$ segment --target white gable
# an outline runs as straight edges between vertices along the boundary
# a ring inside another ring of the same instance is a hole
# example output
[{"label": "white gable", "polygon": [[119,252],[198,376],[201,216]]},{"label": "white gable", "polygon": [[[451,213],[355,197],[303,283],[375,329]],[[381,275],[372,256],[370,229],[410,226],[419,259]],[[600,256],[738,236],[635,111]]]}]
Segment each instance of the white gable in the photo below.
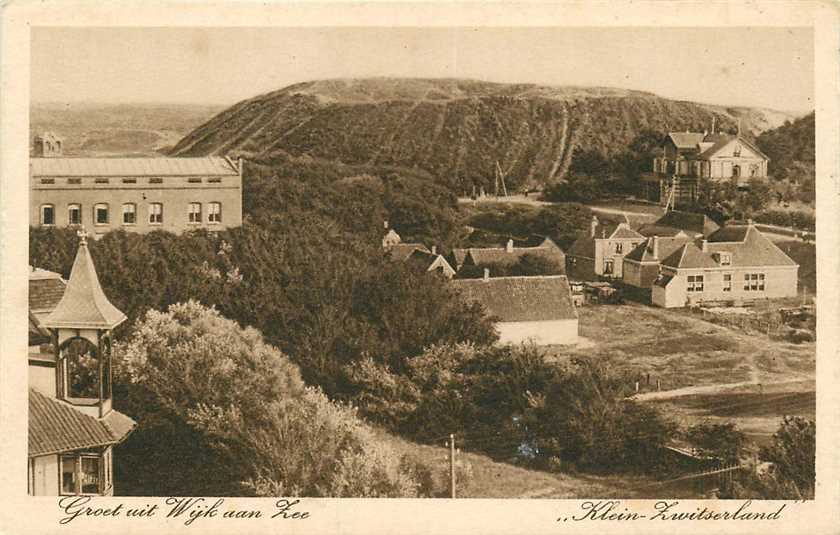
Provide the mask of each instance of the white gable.
[{"label": "white gable", "polygon": [[[707,156],[710,159],[734,158],[751,159],[755,159],[764,160],[763,156],[754,150],[748,145],[737,139],[733,139],[712,154]],[[736,154],[740,148],[740,154],[736,155]]]}]

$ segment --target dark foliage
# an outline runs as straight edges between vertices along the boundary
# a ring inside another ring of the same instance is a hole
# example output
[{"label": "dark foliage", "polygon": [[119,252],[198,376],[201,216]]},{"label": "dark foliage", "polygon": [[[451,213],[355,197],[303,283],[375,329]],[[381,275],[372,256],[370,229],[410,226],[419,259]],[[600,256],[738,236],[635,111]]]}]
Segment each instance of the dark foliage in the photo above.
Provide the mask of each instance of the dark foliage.
[{"label": "dark foliage", "polygon": [[733,463],[739,461],[746,443],[746,436],[733,423],[717,424],[704,424],[695,425],[687,429],[684,434],[686,439],[694,446],[700,449],[704,455],[714,457],[728,463]]}]

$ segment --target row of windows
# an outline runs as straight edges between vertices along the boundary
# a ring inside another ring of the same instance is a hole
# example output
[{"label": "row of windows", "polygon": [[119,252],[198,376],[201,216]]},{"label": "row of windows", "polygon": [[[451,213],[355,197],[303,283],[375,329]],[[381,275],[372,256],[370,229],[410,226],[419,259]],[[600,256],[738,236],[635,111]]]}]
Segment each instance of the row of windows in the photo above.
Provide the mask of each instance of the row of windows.
[{"label": "row of windows", "polygon": [[[765,275],[762,273],[748,273],[744,275],[743,291],[765,291]],[[689,275],[687,278],[687,292],[700,292],[704,291],[704,275]],[[731,292],[732,288],[732,274],[723,274],[723,278],[722,291],[727,292]]]},{"label": "row of windows", "polygon": [[[120,179],[120,182],[124,184],[134,184],[138,183],[138,179],[133,177],[125,177]],[[66,183],[70,185],[77,185],[82,184],[82,178],[74,177],[72,178],[67,178]],[[92,181],[96,184],[109,184],[111,180],[110,178],[102,177],[97,177]],[[56,184],[56,178],[41,178],[39,183],[47,185]],[[158,177],[153,177],[148,179],[148,184],[163,184],[163,179]],[[202,183],[203,179],[200,177],[187,177],[187,183]],[[222,177],[207,177],[207,183],[222,183]]]},{"label": "row of windows", "polygon": [[[96,225],[109,225],[111,221],[109,205],[105,203],[98,203],[93,206],[93,220]],[[158,225],[163,224],[164,212],[162,203],[149,203],[147,213],[149,225]],[[123,203],[122,208],[122,225],[133,225],[137,223],[137,205],[133,203]],[[219,224],[222,220],[222,207],[220,202],[209,202],[207,206],[207,224]],[[41,208],[41,225],[51,226],[56,224],[56,214],[54,204],[43,204]],[[202,203],[189,203],[188,208],[188,222],[192,224],[199,224],[203,222],[203,208]],[[68,209],[68,225],[82,225],[82,204],[69,204]]]}]

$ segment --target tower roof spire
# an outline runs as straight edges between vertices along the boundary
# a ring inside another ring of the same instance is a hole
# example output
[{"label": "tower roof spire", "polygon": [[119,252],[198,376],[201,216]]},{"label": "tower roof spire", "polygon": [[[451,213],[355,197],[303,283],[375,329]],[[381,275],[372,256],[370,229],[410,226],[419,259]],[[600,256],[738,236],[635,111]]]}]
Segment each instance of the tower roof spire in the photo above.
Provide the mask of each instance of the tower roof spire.
[{"label": "tower roof spire", "polygon": [[123,322],[126,318],[125,314],[115,307],[107,298],[101,288],[87,244],[87,233],[81,230],[78,234],[80,239],[78,248],[69,279],[63,295],[57,306],[43,321],[44,326],[50,328],[111,329]]}]

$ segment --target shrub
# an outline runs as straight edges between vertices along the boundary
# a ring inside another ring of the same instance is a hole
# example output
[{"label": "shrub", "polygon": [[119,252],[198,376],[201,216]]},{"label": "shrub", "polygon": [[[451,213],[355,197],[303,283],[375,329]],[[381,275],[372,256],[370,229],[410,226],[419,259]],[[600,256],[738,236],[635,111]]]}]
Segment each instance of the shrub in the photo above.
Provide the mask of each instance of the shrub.
[{"label": "shrub", "polygon": [[[119,457],[123,472],[134,473],[141,484],[135,493],[152,494],[161,489],[167,494],[198,495],[252,494],[326,496],[415,496],[416,484],[389,447],[376,442],[350,407],[332,403],[317,389],[304,387],[297,367],[279,351],[264,343],[259,333],[251,328],[242,328],[216,311],[194,302],[172,305],[166,313],[150,311],[136,327],[129,340],[118,347],[120,373],[129,381],[125,411],[139,420],[138,428],[123,448],[129,450]],[[167,483],[143,489],[149,459],[161,460],[155,472],[167,474]]]},{"label": "shrub", "polygon": [[738,462],[746,442],[746,437],[733,423],[719,424],[702,423],[688,428],[685,432],[685,438],[706,455],[712,456],[728,463]]}]

